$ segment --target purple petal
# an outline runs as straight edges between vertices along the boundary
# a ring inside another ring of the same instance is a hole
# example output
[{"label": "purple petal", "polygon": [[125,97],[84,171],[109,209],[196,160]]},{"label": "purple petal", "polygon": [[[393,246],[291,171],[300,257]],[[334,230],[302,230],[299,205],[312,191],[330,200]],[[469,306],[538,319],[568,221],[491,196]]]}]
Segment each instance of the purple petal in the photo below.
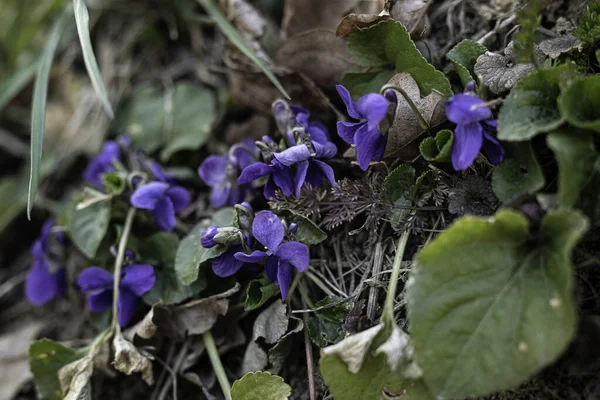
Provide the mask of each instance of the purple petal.
[{"label": "purple petal", "polygon": [[387,143],[387,135],[381,135],[379,129],[369,130],[366,124],[357,131],[356,138],[357,157],[360,168],[364,171],[368,168],[370,162],[374,159],[380,161]]},{"label": "purple petal", "polygon": [[309,162],[307,161],[303,161],[299,163],[298,163],[297,167],[294,182],[295,180],[295,195],[296,197],[300,197],[300,191],[302,186],[303,186],[306,179],[307,171],[309,166]]},{"label": "purple petal", "polygon": [[332,167],[325,163],[325,162],[318,160],[313,160],[312,163],[317,166],[322,173],[333,188],[338,186],[336,181]]},{"label": "purple petal", "polygon": [[452,160],[453,168],[457,171],[465,170],[473,163],[482,147],[483,137],[483,129],[479,123],[475,122],[470,124],[462,125],[458,125],[455,131],[455,138],[452,151]]},{"label": "purple petal", "polygon": [[504,151],[503,147],[497,139],[492,135],[484,131],[484,138],[482,150],[484,154],[492,164],[497,165],[501,163],[504,157]]},{"label": "purple petal", "polygon": [[113,284],[113,277],[111,273],[104,269],[97,266],[92,266],[87,268],[80,273],[78,277],[77,283],[80,288],[83,292],[87,292],[99,290],[108,288],[112,288]]},{"label": "purple petal", "polygon": [[272,175],[274,183],[282,190],[285,196],[291,196],[293,189],[293,182],[289,172],[287,168],[280,170],[275,170]]},{"label": "purple petal", "polygon": [[301,161],[304,161],[309,159],[311,155],[308,148],[305,144],[293,146],[281,152],[273,153],[274,157],[282,164],[288,167],[293,165]]},{"label": "purple petal", "polygon": [[153,174],[158,180],[166,183],[170,183],[174,181],[173,177],[166,173],[156,161],[151,161],[150,164],[150,168]]},{"label": "purple petal", "polygon": [[498,120],[490,120],[482,122],[487,125],[492,131],[496,132],[497,130],[497,128]]},{"label": "purple petal", "polygon": [[284,237],[284,228],[281,221],[273,212],[264,210],[256,214],[252,227],[252,233],[255,239],[272,252],[276,252]]},{"label": "purple petal", "polygon": [[247,184],[253,181],[271,173],[273,169],[273,167],[265,164],[261,162],[257,162],[250,165],[243,169],[238,179],[238,184]]},{"label": "purple petal", "polygon": [[320,158],[330,158],[334,157],[337,153],[337,147],[331,142],[327,142],[323,143],[313,142],[313,145],[315,149],[315,157]]},{"label": "purple petal", "polygon": [[231,182],[225,182],[221,185],[217,186],[213,188],[210,194],[210,203],[213,208],[221,208],[227,204],[231,193]]},{"label": "purple petal", "polygon": [[485,103],[483,100],[475,96],[462,94],[458,94],[450,98],[446,103],[446,111],[448,119],[458,125],[462,125],[489,119],[492,115],[491,110],[486,106],[477,106]]},{"label": "purple petal", "polygon": [[319,187],[321,184],[323,180],[323,174],[321,170],[314,162],[318,160],[312,160],[312,162],[310,162],[306,178],[306,182],[308,182],[313,188],[315,187]]},{"label": "purple petal", "polygon": [[363,119],[363,114],[362,116],[355,105],[349,92],[344,86],[340,85],[336,85],[336,89],[338,93],[342,99],[346,107],[349,116],[353,118],[358,120]]},{"label": "purple petal", "polygon": [[256,146],[251,139],[246,139],[239,143],[240,147],[236,148],[233,153],[236,161],[236,165],[239,169],[243,169],[249,165],[256,161],[256,156],[257,152],[256,150]]},{"label": "purple petal", "polygon": [[191,202],[191,196],[188,190],[180,186],[172,186],[167,190],[166,195],[169,197],[173,204],[175,212],[180,212],[187,208]]},{"label": "purple petal", "polygon": [[315,121],[309,123],[305,129],[310,136],[313,142],[324,143],[330,141],[330,137],[329,132],[325,126],[321,122]]},{"label": "purple petal", "polygon": [[164,231],[172,231],[174,228],[176,223],[175,212],[173,203],[169,197],[164,197],[156,203],[152,213],[160,229]]},{"label": "purple petal", "polygon": [[162,182],[151,182],[138,187],[132,195],[130,201],[133,206],[139,209],[145,209],[150,210],[154,209],[158,201],[162,199],[169,188],[169,184]]},{"label": "purple petal", "polygon": [[263,192],[265,199],[270,200],[268,199],[273,199],[276,197],[275,194],[276,186],[274,182],[273,176],[269,176],[269,177],[264,187]]},{"label": "purple petal", "polygon": [[31,304],[38,305],[42,305],[54,298],[57,292],[58,283],[56,275],[51,274],[46,263],[43,259],[34,260],[34,263],[26,278],[25,285],[25,293],[28,300]]},{"label": "purple petal", "polygon": [[138,296],[134,293],[126,288],[122,288],[119,293],[118,306],[118,319],[119,325],[123,327],[127,325],[130,321],[135,311],[138,299]]},{"label": "purple petal", "polygon": [[137,264],[126,266],[123,270],[123,276],[120,282],[120,286],[129,289],[138,296],[141,296],[150,290],[151,290],[155,282],[156,278],[153,267],[149,265]]},{"label": "purple petal", "polygon": [[244,261],[238,260],[235,256],[236,252],[241,252],[241,246],[236,246],[229,249],[222,255],[212,260],[212,269],[215,274],[220,277],[228,277],[233,275],[244,265]]},{"label": "purple petal", "polygon": [[105,311],[111,308],[113,300],[113,292],[112,288],[104,290],[90,294],[87,299],[88,308],[91,312],[96,313]]},{"label": "purple petal", "polygon": [[302,243],[296,242],[286,242],[280,246],[275,254],[282,260],[292,265],[301,272],[305,271],[308,267],[309,262],[310,258],[308,246]]},{"label": "purple petal", "polygon": [[363,117],[367,119],[369,130],[374,130],[385,117],[387,113],[388,105],[389,104],[387,100],[383,95],[372,93],[362,96],[357,103],[357,109]]},{"label": "purple petal", "polygon": [[236,252],[233,256],[238,260],[247,263],[257,263],[267,256],[268,254],[262,251],[257,250],[252,252],[253,253],[249,255],[242,252]]},{"label": "purple petal", "polygon": [[277,273],[277,278],[280,289],[283,301],[287,298],[288,291],[292,281],[293,275],[293,269],[291,265],[285,262],[280,261]]},{"label": "purple petal", "polygon": [[265,272],[267,277],[270,281],[275,282],[277,281],[277,273],[279,262],[279,258],[276,256],[271,256],[266,260],[265,265]]},{"label": "purple petal", "polygon": [[226,176],[226,169],[228,161],[227,156],[221,156],[211,155],[203,161],[198,169],[198,174],[207,186],[212,187],[218,184],[224,180]]},{"label": "purple petal", "polygon": [[355,144],[355,138],[357,130],[364,126],[368,125],[364,122],[337,122],[336,126],[338,134],[346,143],[351,144]]}]

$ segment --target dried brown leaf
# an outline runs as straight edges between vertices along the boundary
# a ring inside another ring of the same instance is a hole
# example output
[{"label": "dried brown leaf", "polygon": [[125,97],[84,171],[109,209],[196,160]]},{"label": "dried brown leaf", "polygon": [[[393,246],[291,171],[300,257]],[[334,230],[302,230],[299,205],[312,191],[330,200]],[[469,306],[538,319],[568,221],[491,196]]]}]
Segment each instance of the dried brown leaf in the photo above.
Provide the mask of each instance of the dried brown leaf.
[{"label": "dried brown leaf", "polygon": [[65,400],[74,400],[91,398],[91,388],[89,382],[93,373],[93,359],[91,355],[88,355],[80,359],[70,363],[61,368],[58,372],[59,381],[62,393]]},{"label": "dried brown leaf", "polygon": [[434,2],[430,0],[388,0],[388,4],[386,5],[392,18],[403,24],[411,35],[411,36],[414,41],[426,36],[428,29],[429,22],[427,16],[428,7]]},{"label": "dried brown leaf", "polygon": [[367,14],[358,14],[352,13],[345,16],[341,21],[336,29],[336,35],[339,37],[347,37],[352,31],[355,27],[364,28],[368,27],[372,25],[376,24],[389,18],[389,15]]},{"label": "dried brown leaf", "polygon": [[139,352],[139,350],[130,342],[126,340],[120,332],[117,332],[113,340],[113,344],[115,353],[114,357],[113,366],[119,371],[127,375],[131,375],[133,373],[141,373],[144,380],[147,384],[152,385],[154,381],[153,377],[152,364],[150,360]]},{"label": "dried brown leaf", "polygon": [[554,59],[558,58],[561,54],[568,53],[574,50],[582,51],[583,46],[583,42],[578,39],[578,38],[571,34],[566,34],[558,37],[542,41],[539,45],[539,49],[545,54]]}]

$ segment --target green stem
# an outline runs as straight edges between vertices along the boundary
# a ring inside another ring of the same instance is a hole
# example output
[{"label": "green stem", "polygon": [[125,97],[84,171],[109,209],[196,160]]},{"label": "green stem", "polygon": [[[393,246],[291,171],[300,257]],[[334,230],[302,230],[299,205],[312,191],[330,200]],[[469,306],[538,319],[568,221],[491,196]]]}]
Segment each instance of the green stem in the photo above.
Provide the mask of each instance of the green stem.
[{"label": "green stem", "polygon": [[424,117],[416,105],[410,97],[405,90],[398,86],[394,85],[387,84],[382,87],[380,91],[383,94],[386,90],[391,89],[399,92],[406,101],[409,106],[413,112],[418,118],[420,126],[426,131],[430,130],[430,126],[428,122]]},{"label": "green stem", "polygon": [[203,334],[203,341],[215,374],[220,385],[226,400],[232,400],[231,393],[231,388],[223,366],[217,350],[215,342],[211,332],[209,330]]},{"label": "green stem", "polygon": [[396,252],[388,287],[388,290],[381,319],[383,323],[389,326],[395,325],[394,314],[394,301],[396,294],[400,272],[406,246],[410,233],[410,228],[403,232],[403,233],[398,241]]},{"label": "green stem", "polygon": [[130,208],[127,214],[122,234],[119,242],[116,260],[115,259],[113,294],[113,311],[111,328],[111,332],[120,332],[120,327],[118,323],[118,309],[119,289],[121,277],[121,271],[124,259],[127,244],[136,211],[136,208]]}]

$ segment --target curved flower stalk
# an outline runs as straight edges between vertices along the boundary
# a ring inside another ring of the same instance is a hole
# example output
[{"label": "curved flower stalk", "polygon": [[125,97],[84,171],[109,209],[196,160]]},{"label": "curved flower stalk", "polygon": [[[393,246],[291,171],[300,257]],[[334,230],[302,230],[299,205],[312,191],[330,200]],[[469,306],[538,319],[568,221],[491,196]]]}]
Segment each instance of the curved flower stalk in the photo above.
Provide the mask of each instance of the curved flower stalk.
[{"label": "curved flower stalk", "polygon": [[[66,277],[66,269],[52,260],[51,247],[51,240],[52,230],[54,223],[53,219],[48,219],[43,226],[40,235],[32,246],[31,251],[33,258],[33,264],[26,278],[25,285],[25,293],[28,300],[31,304],[38,305],[42,305],[56,297],[63,297],[66,293],[67,286]],[[62,246],[64,242],[64,235],[58,232],[54,237],[59,245]]]},{"label": "curved flower stalk", "polygon": [[248,184],[238,184],[237,180],[242,170],[257,160],[258,155],[258,151],[253,141],[249,139],[246,139],[241,142],[231,147],[228,154],[221,156],[211,155],[204,160],[198,169],[198,174],[207,186],[211,187],[210,203],[213,208],[219,208],[228,205],[232,206],[241,202],[245,199],[252,187]]},{"label": "curved flower stalk", "polygon": [[[154,285],[156,279],[153,267],[149,265],[137,264],[126,266],[122,271],[119,289],[118,312],[118,321],[120,326],[126,326],[130,321],[134,313],[139,297],[151,290]],[[90,311],[95,313],[105,311],[111,308],[113,300],[113,290],[114,276],[104,269],[97,266],[91,266],[82,271],[78,278],[78,285],[83,293],[88,293],[88,307]]]},{"label": "curved flower stalk", "polygon": [[491,120],[492,113],[486,102],[475,95],[474,90],[474,83],[470,83],[465,89],[464,93],[455,95],[446,102],[446,111],[448,119],[456,124],[454,145],[452,151],[452,160],[453,168],[458,171],[467,169],[473,162],[481,150],[492,164],[498,164],[503,160],[504,150],[501,144],[490,132],[495,132],[497,127],[497,120]]}]

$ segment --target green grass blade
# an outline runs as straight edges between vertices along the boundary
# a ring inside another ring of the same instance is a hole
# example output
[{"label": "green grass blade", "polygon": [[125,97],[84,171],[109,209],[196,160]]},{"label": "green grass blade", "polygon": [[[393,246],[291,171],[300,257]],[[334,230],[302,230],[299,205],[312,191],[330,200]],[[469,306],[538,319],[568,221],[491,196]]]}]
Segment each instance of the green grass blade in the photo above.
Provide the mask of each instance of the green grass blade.
[{"label": "green grass blade", "polygon": [[241,35],[236,29],[213,3],[212,0],[197,0],[205,9],[209,15],[215,22],[225,36],[246,56],[257,65],[273,84],[283,95],[286,99],[291,100],[289,96],[278,80],[262,59],[259,58]]},{"label": "green grass blade", "polygon": [[27,213],[29,220],[31,216],[31,211],[37,192],[38,187],[43,146],[43,138],[45,127],[45,117],[47,98],[47,94],[50,71],[54,56],[60,40],[61,35],[64,31],[69,20],[69,13],[67,7],[54,23],[47,41],[44,47],[38,67],[37,74],[34,86],[31,126],[31,164],[28,195]]},{"label": "green grass blade", "polygon": [[26,65],[18,69],[9,77],[0,84],[0,111],[19,93],[20,93],[35,75],[38,65],[39,59],[37,58]]},{"label": "green grass blade", "polygon": [[107,115],[113,120],[114,115],[102,77],[95,57],[91,41],[89,27],[89,16],[87,7],[84,0],[73,0],[73,6],[78,34],[80,41],[85,65],[92,83],[95,92],[101,101]]}]

